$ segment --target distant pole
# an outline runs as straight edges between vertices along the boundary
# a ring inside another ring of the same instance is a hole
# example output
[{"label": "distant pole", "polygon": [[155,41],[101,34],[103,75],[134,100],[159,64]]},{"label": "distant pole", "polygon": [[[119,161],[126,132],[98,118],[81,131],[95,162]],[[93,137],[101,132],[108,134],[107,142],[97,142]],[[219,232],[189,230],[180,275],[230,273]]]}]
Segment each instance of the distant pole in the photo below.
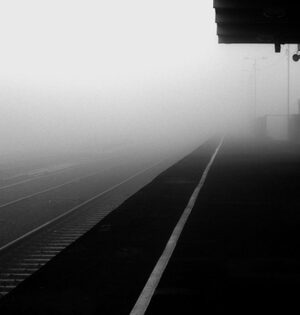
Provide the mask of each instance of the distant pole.
[{"label": "distant pole", "polygon": [[243,59],[248,60],[253,60],[254,84],[254,107],[253,114],[255,119],[256,117],[258,112],[258,108],[257,103],[258,105],[257,98],[257,64],[259,60],[263,60],[268,59],[265,57],[256,58],[258,57],[253,58],[247,57],[246,57]]},{"label": "distant pole", "polygon": [[257,60],[255,57],[254,62],[254,118],[256,118],[257,114]]},{"label": "distant pole", "polygon": [[290,136],[290,100],[290,46],[288,43],[287,50],[287,137],[289,140]]},{"label": "distant pole", "polygon": [[290,109],[290,46],[288,43],[287,50],[287,117],[289,123]]}]

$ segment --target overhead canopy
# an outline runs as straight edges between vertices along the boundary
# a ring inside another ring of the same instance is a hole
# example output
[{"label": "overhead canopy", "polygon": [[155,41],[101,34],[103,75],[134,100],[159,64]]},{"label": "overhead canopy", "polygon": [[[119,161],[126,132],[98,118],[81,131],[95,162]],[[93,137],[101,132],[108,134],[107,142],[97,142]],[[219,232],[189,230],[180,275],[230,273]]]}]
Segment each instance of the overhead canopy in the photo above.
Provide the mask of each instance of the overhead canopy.
[{"label": "overhead canopy", "polygon": [[219,39],[219,43],[271,43],[275,44],[276,51],[280,51],[280,44],[296,44],[300,43],[300,0],[222,0],[214,0],[214,7],[216,12],[217,34]]}]

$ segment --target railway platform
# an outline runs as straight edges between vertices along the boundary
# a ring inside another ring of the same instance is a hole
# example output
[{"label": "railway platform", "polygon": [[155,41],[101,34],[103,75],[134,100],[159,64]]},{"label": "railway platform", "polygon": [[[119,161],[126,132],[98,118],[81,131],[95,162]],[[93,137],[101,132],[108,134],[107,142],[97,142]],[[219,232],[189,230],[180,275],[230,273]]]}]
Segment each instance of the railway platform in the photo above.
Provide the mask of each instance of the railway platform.
[{"label": "railway platform", "polygon": [[[220,139],[214,138],[168,169],[126,201],[85,234],[0,300],[0,314],[199,314],[226,314],[270,313],[277,310],[290,314],[297,307],[300,269],[299,206],[300,150],[297,145],[286,142],[278,142],[266,139],[254,140],[225,139],[217,152]],[[141,300],[145,308],[134,308],[153,273],[153,269],[161,259],[167,245],[200,181],[200,190],[166,267],[161,274],[152,293]]]}]

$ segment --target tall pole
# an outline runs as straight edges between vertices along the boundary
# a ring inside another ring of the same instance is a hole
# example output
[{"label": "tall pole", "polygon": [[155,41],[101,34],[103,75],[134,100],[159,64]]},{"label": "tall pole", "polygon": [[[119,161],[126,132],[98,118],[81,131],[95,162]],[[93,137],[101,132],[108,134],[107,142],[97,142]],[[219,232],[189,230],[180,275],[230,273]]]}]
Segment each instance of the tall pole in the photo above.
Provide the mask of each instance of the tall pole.
[{"label": "tall pole", "polygon": [[290,136],[290,126],[289,128],[290,122],[290,46],[288,43],[287,50],[287,137],[289,140]]},{"label": "tall pole", "polygon": [[255,57],[254,62],[254,119],[256,118],[257,114],[257,61]]},{"label": "tall pole", "polygon": [[252,58],[246,57],[243,59],[252,60],[253,60],[254,84],[254,107],[253,114],[255,119],[256,117],[258,112],[258,108],[257,103],[258,105],[257,98],[257,67],[257,63],[259,60],[263,60],[267,59],[266,57],[256,58],[258,57]]},{"label": "tall pole", "polygon": [[287,117],[289,123],[290,109],[290,46],[288,43],[287,50]]}]

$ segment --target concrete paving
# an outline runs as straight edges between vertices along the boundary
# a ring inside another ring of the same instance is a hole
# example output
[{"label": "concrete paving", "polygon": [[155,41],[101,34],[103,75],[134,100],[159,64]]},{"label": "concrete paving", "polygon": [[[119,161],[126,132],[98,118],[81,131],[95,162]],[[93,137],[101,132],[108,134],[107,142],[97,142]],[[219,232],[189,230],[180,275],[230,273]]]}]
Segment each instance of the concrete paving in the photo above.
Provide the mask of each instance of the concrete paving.
[{"label": "concrete paving", "polygon": [[162,278],[146,314],[271,314],[279,311],[283,314],[292,314],[298,307],[300,276],[300,239],[299,235],[300,219],[299,207],[300,203],[299,185],[300,173],[300,151],[297,145],[268,141],[255,142],[225,141],[204,186],[168,266]]}]

